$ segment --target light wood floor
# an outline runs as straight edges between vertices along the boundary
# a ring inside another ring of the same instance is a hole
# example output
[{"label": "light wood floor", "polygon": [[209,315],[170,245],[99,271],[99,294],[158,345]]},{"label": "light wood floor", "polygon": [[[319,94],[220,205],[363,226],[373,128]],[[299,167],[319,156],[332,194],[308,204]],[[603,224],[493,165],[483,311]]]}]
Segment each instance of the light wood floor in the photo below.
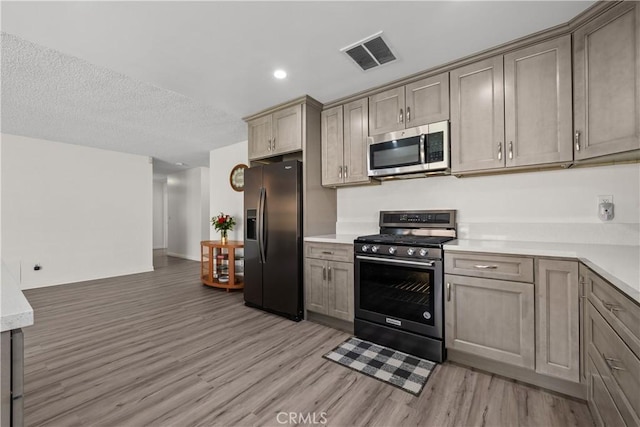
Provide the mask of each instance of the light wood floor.
[{"label": "light wood floor", "polygon": [[592,422],[586,404],[449,363],[437,366],[421,396],[417,397],[324,359],[322,355],[347,338],[345,333],[305,321],[296,323],[244,306],[241,293],[230,293],[202,286],[198,281],[199,263],[175,259],[157,263],[155,272],[25,291],[35,311],[36,324],[25,329],[25,417],[27,426],[45,425],[64,426],[98,425],[111,426],[278,425],[278,412],[315,414],[318,423],[326,419],[329,426],[518,426],[589,426]]}]

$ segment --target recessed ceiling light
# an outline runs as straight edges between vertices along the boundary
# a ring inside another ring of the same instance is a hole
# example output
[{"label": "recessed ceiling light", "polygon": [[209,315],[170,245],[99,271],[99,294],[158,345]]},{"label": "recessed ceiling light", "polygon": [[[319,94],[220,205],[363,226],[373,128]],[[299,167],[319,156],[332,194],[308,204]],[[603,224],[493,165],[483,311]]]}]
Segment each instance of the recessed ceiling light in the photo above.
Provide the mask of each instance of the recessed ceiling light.
[{"label": "recessed ceiling light", "polygon": [[281,69],[277,69],[273,74],[275,78],[279,79],[283,79],[287,77],[287,72]]}]

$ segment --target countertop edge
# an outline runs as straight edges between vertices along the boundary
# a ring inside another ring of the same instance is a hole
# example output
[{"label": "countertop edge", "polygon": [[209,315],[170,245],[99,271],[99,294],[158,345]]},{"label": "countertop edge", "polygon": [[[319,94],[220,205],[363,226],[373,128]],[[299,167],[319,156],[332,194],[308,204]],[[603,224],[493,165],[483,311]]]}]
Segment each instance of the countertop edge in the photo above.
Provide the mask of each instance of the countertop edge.
[{"label": "countertop edge", "polygon": [[4,332],[29,326],[34,324],[34,312],[23,292],[16,285],[3,283],[0,298],[0,332]]},{"label": "countertop edge", "polygon": [[[543,246],[544,242],[528,242],[506,241],[480,240],[466,240],[460,239],[444,244],[443,249],[447,252],[468,252],[491,253],[509,255],[519,255],[543,257],[564,258],[575,259],[585,265],[610,283],[621,292],[636,303],[640,305],[640,290],[632,286],[624,280],[611,273],[607,267],[600,264],[592,259],[580,249],[581,244],[575,244],[563,243],[564,247],[560,248],[530,247],[533,246]],[[629,246],[630,249],[637,251],[639,247]],[[498,247],[499,244],[510,245],[507,247]],[[594,245],[588,245],[593,248]],[[607,246],[603,244],[603,248]]]}]

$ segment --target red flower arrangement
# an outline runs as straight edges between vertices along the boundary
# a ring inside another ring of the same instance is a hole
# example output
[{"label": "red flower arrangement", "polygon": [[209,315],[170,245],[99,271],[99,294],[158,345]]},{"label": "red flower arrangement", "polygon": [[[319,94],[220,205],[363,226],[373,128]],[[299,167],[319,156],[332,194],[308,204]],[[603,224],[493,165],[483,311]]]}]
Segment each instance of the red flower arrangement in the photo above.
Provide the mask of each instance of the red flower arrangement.
[{"label": "red flower arrangement", "polygon": [[[233,229],[236,224],[235,219],[229,215],[221,212],[217,217],[212,217],[211,220],[212,224],[217,231],[221,231],[225,232]],[[225,234],[227,233],[222,233]]]}]

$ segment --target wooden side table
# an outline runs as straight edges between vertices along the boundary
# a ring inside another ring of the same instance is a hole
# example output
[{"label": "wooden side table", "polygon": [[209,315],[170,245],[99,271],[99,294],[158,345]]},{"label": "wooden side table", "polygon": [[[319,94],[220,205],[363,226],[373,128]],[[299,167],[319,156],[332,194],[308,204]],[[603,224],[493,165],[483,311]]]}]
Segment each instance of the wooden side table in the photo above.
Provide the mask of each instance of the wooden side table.
[{"label": "wooden side table", "polygon": [[206,240],[201,242],[201,280],[204,285],[225,289],[228,291],[234,289],[244,289],[244,281],[236,279],[236,263],[239,259],[237,258],[235,253],[236,249],[243,248],[244,245],[242,241],[228,241],[224,244],[219,241]]}]

